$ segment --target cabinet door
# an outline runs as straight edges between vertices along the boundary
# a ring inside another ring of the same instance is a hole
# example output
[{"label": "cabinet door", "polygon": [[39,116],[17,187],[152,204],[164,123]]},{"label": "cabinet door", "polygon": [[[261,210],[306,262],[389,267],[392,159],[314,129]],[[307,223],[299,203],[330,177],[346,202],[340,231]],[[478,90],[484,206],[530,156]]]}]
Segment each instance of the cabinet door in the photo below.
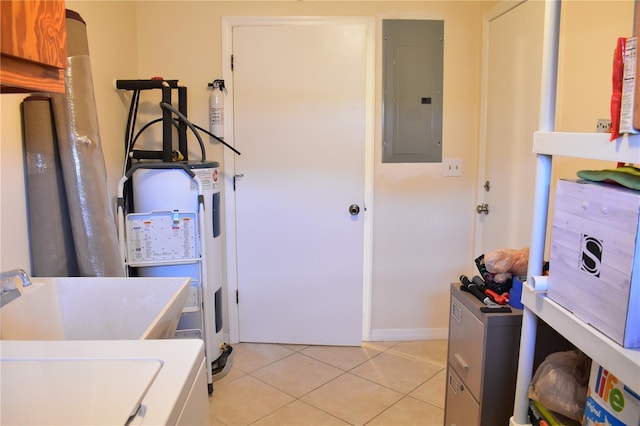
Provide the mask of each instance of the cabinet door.
[{"label": "cabinet door", "polygon": [[67,63],[66,40],[66,17],[64,0],[31,0],[27,1],[1,0],[0,5],[1,35],[0,40],[0,52],[2,63],[0,70],[0,88],[2,93],[43,91],[64,93],[64,69]]},{"label": "cabinet door", "polygon": [[38,0],[20,1],[8,1],[2,0],[1,7],[2,37],[0,43],[2,53],[57,68],[65,68],[67,60],[66,55],[66,29],[65,6],[63,1]]},{"label": "cabinet door", "polygon": [[480,415],[479,405],[474,399],[467,388],[449,365],[447,376],[446,413],[445,414],[445,426],[475,426],[479,425]]}]

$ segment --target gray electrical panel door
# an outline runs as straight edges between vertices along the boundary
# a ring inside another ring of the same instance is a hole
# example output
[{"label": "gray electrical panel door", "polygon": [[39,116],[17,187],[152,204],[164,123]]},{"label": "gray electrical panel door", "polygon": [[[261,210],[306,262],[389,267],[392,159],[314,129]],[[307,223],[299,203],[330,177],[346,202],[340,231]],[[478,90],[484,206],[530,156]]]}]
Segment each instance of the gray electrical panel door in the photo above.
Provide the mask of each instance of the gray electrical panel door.
[{"label": "gray electrical panel door", "polygon": [[383,20],[383,140],[382,161],[387,163],[442,162],[443,62],[444,20]]}]

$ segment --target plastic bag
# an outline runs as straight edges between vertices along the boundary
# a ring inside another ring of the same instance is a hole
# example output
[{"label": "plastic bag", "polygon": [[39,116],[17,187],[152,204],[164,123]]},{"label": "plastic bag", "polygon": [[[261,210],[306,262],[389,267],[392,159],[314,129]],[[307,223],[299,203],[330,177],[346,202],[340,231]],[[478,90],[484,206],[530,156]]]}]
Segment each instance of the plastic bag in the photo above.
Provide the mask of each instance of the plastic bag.
[{"label": "plastic bag", "polygon": [[539,402],[546,408],[578,421],[582,418],[588,391],[587,387],[588,383],[591,361],[587,356],[578,351],[555,352],[546,357],[535,372],[529,388],[529,398]]},{"label": "plastic bag", "polygon": [[493,280],[498,283],[503,283],[515,276],[527,274],[528,261],[529,255],[529,248],[527,247],[518,250],[506,248],[493,251],[484,256],[484,261],[487,271],[494,274]]}]

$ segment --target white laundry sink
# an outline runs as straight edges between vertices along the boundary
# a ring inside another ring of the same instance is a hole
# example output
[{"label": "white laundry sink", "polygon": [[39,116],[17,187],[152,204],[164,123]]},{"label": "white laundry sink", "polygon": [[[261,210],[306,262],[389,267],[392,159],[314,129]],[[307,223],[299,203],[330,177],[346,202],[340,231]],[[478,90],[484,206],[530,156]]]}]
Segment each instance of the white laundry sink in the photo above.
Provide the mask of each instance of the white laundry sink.
[{"label": "white laundry sink", "polygon": [[189,278],[34,278],[30,286],[19,288],[20,296],[0,308],[0,340],[94,340],[153,339],[173,337],[188,294]]}]

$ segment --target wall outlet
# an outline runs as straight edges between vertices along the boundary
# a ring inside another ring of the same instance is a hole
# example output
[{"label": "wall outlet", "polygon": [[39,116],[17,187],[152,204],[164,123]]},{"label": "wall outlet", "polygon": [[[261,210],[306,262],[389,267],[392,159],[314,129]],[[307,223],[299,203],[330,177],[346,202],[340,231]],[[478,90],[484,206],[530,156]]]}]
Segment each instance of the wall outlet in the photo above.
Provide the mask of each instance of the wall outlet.
[{"label": "wall outlet", "polygon": [[611,120],[609,119],[599,119],[597,120],[596,131],[598,133],[610,133],[611,131]]},{"label": "wall outlet", "polygon": [[452,177],[457,177],[462,176],[462,159],[443,159],[443,176]]}]

